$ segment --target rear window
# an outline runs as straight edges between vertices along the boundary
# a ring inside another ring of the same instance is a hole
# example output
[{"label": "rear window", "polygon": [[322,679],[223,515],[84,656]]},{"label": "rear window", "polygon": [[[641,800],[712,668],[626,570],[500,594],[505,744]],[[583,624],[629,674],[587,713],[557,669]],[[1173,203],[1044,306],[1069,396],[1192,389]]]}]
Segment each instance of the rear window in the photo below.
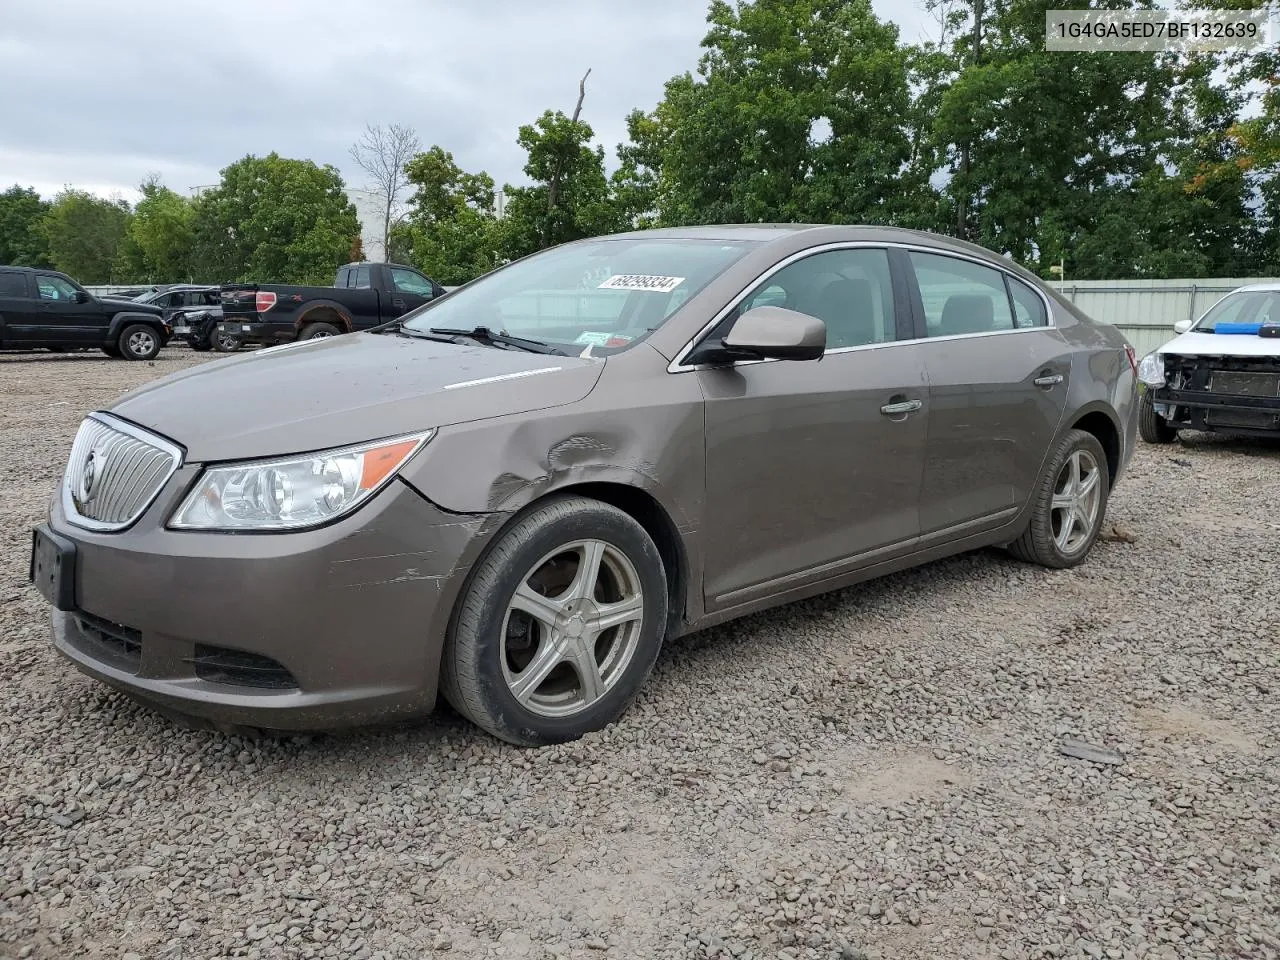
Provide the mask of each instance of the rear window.
[{"label": "rear window", "polygon": [[13,297],[22,298],[27,297],[26,274],[10,273],[0,273],[0,297]]}]

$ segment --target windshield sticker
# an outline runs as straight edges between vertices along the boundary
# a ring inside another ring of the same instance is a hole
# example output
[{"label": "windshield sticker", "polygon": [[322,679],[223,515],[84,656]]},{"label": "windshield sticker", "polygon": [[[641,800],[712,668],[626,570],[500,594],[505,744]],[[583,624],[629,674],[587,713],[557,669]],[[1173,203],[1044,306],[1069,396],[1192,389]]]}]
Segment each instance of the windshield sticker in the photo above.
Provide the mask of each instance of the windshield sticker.
[{"label": "windshield sticker", "polygon": [[628,336],[614,333],[590,331],[585,331],[578,336],[574,344],[585,344],[591,347],[602,347],[613,348],[625,346],[635,338]]},{"label": "windshield sticker", "polygon": [[599,285],[598,289],[619,289],[669,293],[681,284],[685,278],[667,276],[626,274],[612,276]]}]

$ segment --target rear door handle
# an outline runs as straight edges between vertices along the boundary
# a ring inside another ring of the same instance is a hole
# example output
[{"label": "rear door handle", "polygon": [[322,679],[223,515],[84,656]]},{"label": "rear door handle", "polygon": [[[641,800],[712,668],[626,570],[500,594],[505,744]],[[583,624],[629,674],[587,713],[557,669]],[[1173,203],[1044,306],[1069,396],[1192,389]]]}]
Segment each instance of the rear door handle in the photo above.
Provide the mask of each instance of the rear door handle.
[{"label": "rear door handle", "polygon": [[888,416],[895,416],[907,414],[922,409],[922,400],[916,399],[903,401],[885,404],[880,407],[881,413]]},{"label": "rear door handle", "polygon": [[1039,387],[1048,388],[1063,382],[1064,378],[1063,374],[1052,374],[1038,377],[1033,380],[1034,384]]}]

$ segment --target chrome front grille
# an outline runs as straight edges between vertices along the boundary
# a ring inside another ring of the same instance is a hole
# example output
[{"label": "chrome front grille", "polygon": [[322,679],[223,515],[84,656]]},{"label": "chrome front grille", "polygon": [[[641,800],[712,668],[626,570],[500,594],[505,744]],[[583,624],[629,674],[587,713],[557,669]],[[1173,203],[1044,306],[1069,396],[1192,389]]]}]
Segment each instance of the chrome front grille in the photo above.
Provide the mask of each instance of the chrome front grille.
[{"label": "chrome front grille", "polygon": [[148,507],[181,464],[182,450],[164,439],[105,414],[95,414],[83,420],[74,442],[63,482],[63,504],[69,521],[85,528],[102,531],[122,530],[132,524]]}]

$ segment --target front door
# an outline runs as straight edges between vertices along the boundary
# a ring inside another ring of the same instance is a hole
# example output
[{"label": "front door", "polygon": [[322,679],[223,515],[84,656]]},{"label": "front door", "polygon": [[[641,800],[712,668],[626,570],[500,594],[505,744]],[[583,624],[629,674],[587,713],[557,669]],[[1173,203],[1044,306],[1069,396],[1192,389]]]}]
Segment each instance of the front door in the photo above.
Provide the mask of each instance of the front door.
[{"label": "front door", "polygon": [[898,317],[886,250],[859,247],[824,251],[793,262],[763,281],[710,337],[721,336],[738,313],[760,304],[779,305],[818,317],[827,324],[827,352],[821,360],[751,362],[697,372],[705,398],[707,485],[704,567],[705,603],[710,612],[834,575],[865,562],[907,551],[919,534],[919,500],[929,398],[925,372],[911,345],[898,343]]},{"label": "front door", "polygon": [[1049,326],[1045,301],[1029,285],[1001,271],[962,257],[912,251],[908,258],[918,286],[917,311],[923,314],[918,345],[930,383],[931,405],[928,420],[928,452],[921,495],[921,535],[967,526],[975,532],[1007,521],[1029,498],[1064,412],[1070,371],[1070,349],[1057,330]]},{"label": "front door", "polygon": [[102,305],[90,296],[85,303],[76,302],[81,290],[64,277],[54,274],[39,274],[35,276],[38,298],[37,316],[40,327],[37,335],[40,341],[48,345],[94,345],[105,342],[107,322]]},{"label": "front door", "polygon": [[434,292],[430,281],[415,271],[402,268],[390,268],[393,290],[391,303],[393,308],[391,316],[399,316],[431,300]]}]

